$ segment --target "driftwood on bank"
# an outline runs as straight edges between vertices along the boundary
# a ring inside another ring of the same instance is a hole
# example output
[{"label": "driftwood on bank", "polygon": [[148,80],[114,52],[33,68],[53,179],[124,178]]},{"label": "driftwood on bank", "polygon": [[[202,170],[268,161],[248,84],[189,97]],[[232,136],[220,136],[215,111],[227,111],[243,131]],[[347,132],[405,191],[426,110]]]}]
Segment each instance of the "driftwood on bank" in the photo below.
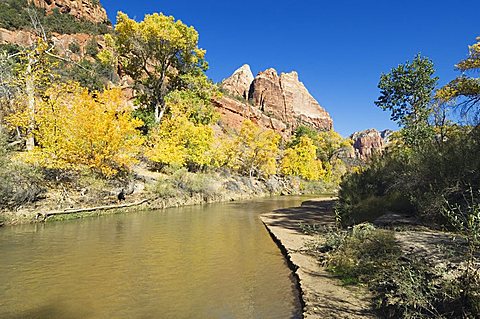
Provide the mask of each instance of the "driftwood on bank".
[{"label": "driftwood on bank", "polygon": [[117,205],[112,205],[92,207],[87,208],[71,209],[71,208],[63,210],[58,211],[54,211],[43,213],[37,214],[36,219],[39,220],[46,221],[50,216],[64,215],[89,212],[100,211],[125,208],[137,206],[148,202],[153,199],[145,199],[140,201],[132,203],[128,203]]}]

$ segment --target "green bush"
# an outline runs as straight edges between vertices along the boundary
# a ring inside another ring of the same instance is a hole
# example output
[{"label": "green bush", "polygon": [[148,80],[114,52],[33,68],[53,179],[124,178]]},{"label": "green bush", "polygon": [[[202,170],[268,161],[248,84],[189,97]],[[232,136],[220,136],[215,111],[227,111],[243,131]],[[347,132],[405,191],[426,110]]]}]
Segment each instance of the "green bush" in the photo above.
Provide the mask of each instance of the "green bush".
[{"label": "green bush", "polygon": [[163,199],[170,198],[177,196],[178,192],[178,190],[174,187],[170,181],[166,180],[159,180],[155,185],[153,190],[156,195]]},{"label": "green bush", "polygon": [[17,53],[21,51],[21,47],[19,45],[15,44],[6,43],[4,44],[0,44],[0,52],[5,52],[9,55],[11,55]]},{"label": "green bush", "polygon": [[91,61],[87,59],[83,59],[77,64],[73,64],[61,63],[58,69],[58,73],[66,80],[73,80],[77,82],[82,86],[92,91],[102,91],[106,86],[109,81],[115,82],[117,78],[112,67],[103,64],[98,61]]},{"label": "green bush", "polygon": [[308,181],[302,180],[300,183],[300,190],[305,194],[323,194],[331,192],[333,193],[335,188],[335,186],[330,184],[330,183],[323,181]]},{"label": "green bush", "polygon": [[99,52],[98,45],[98,41],[97,43],[96,39],[92,38],[92,39],[88,41],[85,47],[85,53],[90,56],[92,57],[96,57],[96,56]]},{"label": "green bush", "polygon": [[[374,295],[374,305],[383,318],[478,318],[480,314],[480,281],[477,275],[474,281],[465,277],[465,273],[461,272],[454,275],[448,273],[425,260],[412,258],[400,258],[388,268],[383,269],[375,274],[369,285]],[[471,291],[466,298],[464,290]]]},{"label": "green bush", "polygon": [[452,204],[460,202],[467,194],[469,189],[480,190],[480,127],[475,128],[465,127],[451,127],[448,137],[441,141],[427,142],[416,149],[392,149],[381,156],[374,158],[364,170],[344,177],[340,186],[339,201],[336,210],[344,225],[348,225],[356,222],[371,221],[386,211],[414,214],[424,219],[442,224],[447,223],[442,213],[446,200]]},{"label": "green bush", "polygon": [[394,152],[372,158],[369,164],[360,172],[353,173],[345,176],[340,184],[339,199],[335,209],[340,220],[343,225],[349,225],[368,221],[372,221],[387,212],[406,213],[410,213],[414,210],[409,200],[408,194],[402,189],[403,181],[407,180],[405,175],[407,171],[408,155]]},{"label": "green bush", "polygon": [[68,47],[69,47],[69,49],[72,53],[76,54],[80,53],[81,49],[80,44],[79,46],[78,42],[74,41],[70,43]]},{"label": "green bush", "polygon": [[196,194],[202,194],[206,196],[213,196],[218,193],[221,184],[215,179],[213,175],[200,173],[193,173],[189,172],[184,167],[176,172],[172,176],[172,180],[173,184],[176,188],[188,193],[191,195]]},{"label": "green bush", "polygon": [[377,229],[369,224],[359,224],[354,227],[349,235],[344,237],[343,242],[335,240],[337,246],[334,252],[330,254],[326,261],[327,269],[340,277],[343,281],[347,283],[368,282],[379,269],[388,268],[396,256],[400,255],[400,250],[391,231]]},{"label": "green bush", "polygon": [[176,170],[171,176],[166,176],[157,182],[153,188],[153,192],[162,198],[168,198],[176,196],[192,196],[196,194],[201,194],[206,198],[214,196],[218,194],[222,185],[215,177],[214,175],[201,173],[192,173],[184,168]]}]

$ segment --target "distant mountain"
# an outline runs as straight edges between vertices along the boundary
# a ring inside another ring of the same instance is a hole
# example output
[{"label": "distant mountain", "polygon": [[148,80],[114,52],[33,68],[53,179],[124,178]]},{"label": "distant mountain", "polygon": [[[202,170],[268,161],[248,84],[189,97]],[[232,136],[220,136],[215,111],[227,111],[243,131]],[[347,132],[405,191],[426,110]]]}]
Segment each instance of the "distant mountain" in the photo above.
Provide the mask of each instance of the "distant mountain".
[{"label": "distant mountain", "polygon": [[389,137],[394,131],[390,130],[379,131],[374,128],[356,132],[349,137],[353,140],[353,145],[355,152],[356,157],[362,160],[366,160],[376,153],[382,152],[387,145],[389,141]]},{"label": "distant mountain", "polygon": [[290,136],[298,126],[303,125],[322,131],[333,129],[333,121],[328,113],[310,94],[303,83],[299,81],[297,72],[285,73],[278,74],[276,70],[271,68],[258,74],[255,78],[248,65],[243,65],[228,78],[222,81],[221,87],[225,94],[223,98],[216,100],[215,105],[222,115],[222,119],[228,126],[239,127],[243,119],[249,119],[264,127],[273,129],[285,137]]}]

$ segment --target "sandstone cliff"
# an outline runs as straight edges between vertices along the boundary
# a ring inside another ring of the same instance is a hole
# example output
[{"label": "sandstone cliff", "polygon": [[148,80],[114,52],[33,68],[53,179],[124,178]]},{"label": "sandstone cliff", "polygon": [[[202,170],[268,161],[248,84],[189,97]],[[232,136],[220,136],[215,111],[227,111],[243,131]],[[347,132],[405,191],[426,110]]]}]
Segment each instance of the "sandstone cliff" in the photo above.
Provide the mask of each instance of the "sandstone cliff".
[{"label": "sandstone cliff", "polygon": [[[278,74],[276,70],[272,68],[259,73],[254,79],[248,65],[244,65],[233,73],[233,75],[222,82],[222,88],[228,94],[238,99],[226,96],[215,103],[225,122],[241,122],[240,112],[246,118],[254,117],[261,126],[272,128],[284,136],[288,136],[300,125],[306,125],[319,130],[329,130],[333,128],[333,122],[330,116],[310,94],[302,82],[300,82],[296,72]],[[235,113],[231,111],[233,104],[237,110],[242,106],[243,110]]]},{"label": "sandstone cliff", "polygon": [[47,13],[51,13],[54,9],[58,9],[60,13],[68,14],[72,15],[78,19],[82,19],[96,23],[107,23],[109,22],[106,11],[101,5],[99,1],[91,0],[29,0],[29,4],[30,3],[40,8],[45,9]]},{"label": "sandstone cliff", "polygon": [[352,134],[350,138],[353,140],[353,146],[355,150],[356,157],[362,160],[367,160],[374,154],[382,152],[388,143],[388,139],[392,132],[391,130],[379,131],[375,129],[369,129]]},{"label": "sandstone cliff", "polygon": [[242,124],[246,119],[250,120],[263,128],[274,130],[279,133],[282,137],[287,138],[291,134],[287,129],[287,125],[282,121],[272,117],[269,117],[257,108],[249,104],[245,101],[241,101],[224,95],[222,98],[213,101],[215,107],[220,114],[221,118],[221,124],[224,129],[229,128],[239,130]]},{"label": "sandstone cliff", "polygon": [[[84,57],[86,56],[86,47],[95,43],[99,49],[103,48],[105,44],[104,42],[103,35],[95,36],[83,33],[69,34],[64,34],[52,33],[49,40],[55,45],[56,53],[62,56],[78,62]],[[23,47],[28,47],[35,43],[38,36],[34,32],[26,30],[18,30],[14,31],[0,28],[0,44],[14,44]],[[73,44],[78,45],[78,52],[72,52],[71,48]]]},{"label": "sandstone cliff", "polygon": [[234,72],[231,76],[223,81],[221,85],[223,89],[230,94],[248,99],[249,90],[251,85],[254,80],[254,77],[249,65],[245,64]]}]

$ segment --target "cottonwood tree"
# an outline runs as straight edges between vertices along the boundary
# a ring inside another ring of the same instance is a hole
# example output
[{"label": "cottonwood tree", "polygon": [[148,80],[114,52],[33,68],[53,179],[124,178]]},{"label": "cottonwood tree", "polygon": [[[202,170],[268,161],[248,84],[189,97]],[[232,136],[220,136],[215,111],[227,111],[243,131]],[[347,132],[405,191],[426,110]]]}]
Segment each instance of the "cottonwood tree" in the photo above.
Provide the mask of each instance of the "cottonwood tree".
[{"label": "cottonwood tree", "polygon": [[408,146],[417,146],[433,136],[433,129],[429,124],[429,118],[432,114],[432,107],[431,102],[438,77],[434,77],[434,68],[433,63],[430,59],[417,55],[412,62],[407,62],[396,67],[386,74],[382,74],[378,86],[381,91],[381,95],[375,103],[378,107],[391,112],[391,119],[397,122],[402,129],[402,136],[404,143]]},{"label": "cottonwood tree", "polygon": [[[131,112],[131,107],[125,102],[120,89],[111,89],[101,92],[89,93],[87,89],[81,87],[76,83],[54,84],[46,90],[42,99],[37,102],[34,116],[35,128],[33,132],[36,142],[34,149],[22,155],[25,161],[49,168],[72,169],[88,168],[105,176],[112,176],[120,172],[129,170],[132,164],[136,162],[136,156],[140,151],[143,140],[137,128],[142,125],[141,121],[132,117]],[[17,114],[12,120],[17,120],[16,125],[28,125],[29,111]]]},{"label": "cottonwood tree", "polygon": [[299,143],[292,147],[287,149],[286,150],[281,162],[281,172],[285,175],[292,175],[299,176],[308,180],[319,180],[323,173],[322,162],[318,160],[316,154],[317,148],[310,137],[306,136],[302,136],[299,141]]},{"label": "cottonwood tree", "polygon": [[25,138],[26,146],[26,150],[33,150],[35,143],[33,132],[36,124],[35,122],[36,106],[46,88],[55,81],[56,76],[52,71],[55,65],[55,57],[50,51],[54,48],[41,38],[38,38],[30,48],[26,48],[12,54],[6,55],[2,55],[2,66],[9,66],[1,71],[1,78],[2,96],[9,99],[10,108],[9,112],[18,114],[27,111],[28,117],[24,120],[28,123],[22,123],[13,127],[17,130],[18,138]]},{"label": "cottonwood tree", "polygon": [[[29,152],[35,148],[35,138],[33,133],[36,128],[35,118],[37,110],[37,105],[42,98],[45,91],[52,85],[60,79],[60,75],[58,71],[60,62],[74,65],[88,72],[93,77],[92,71],[79,64],[67,57],[56,54],[56,50],[55,43],[49,40],[39,18],[34,10],[27,10],[29,15],[34,37],[31,45],[23,48],[19,47],[15,48],[14,52],[0,54],[0,98],[7,100],[10,105],[10,109],[8,113],[21,114],[28,114],[27,123],[21,123],[15,127],[19,141],[24,139],[26,148]],[[18,118],[13,121],[18,122]]]},{"label": "cottonwood tree", "polygon": [[159,126],[155,127],[151,132],[149,138],[149,146],[146,152],[146,156],[152,161],[161,165],[186,166],[192,170],[197,170],[207,166],[212,162],[212,146],[214,138],[213,130],[211,125],[217,117],[217,115],[211,106],[196,93],[191,90],[185,90],[183,91],[175,91],[168,95],[166,99],[166,106],[170,108],[170,113],[163,119]]},{"label": "cottonwood tree", "polygon": [[232,145],[232,149],[231,159],[228,164],[231,168],[235,169],[241,173],[250,176],[265,177],[276,173],[277,165],[276,161],[279,151],[280,135],[270,129],[264,130],[249,120],[243,122],[239,133],[234,139]]},{"label": "cottonwood tree", "polygon": [[198,35],[197,31],[171,16],[159,14],[146,15],[143,21],[139,22],[129,18],[126,14],[119,12],[117,16],[117,22],[113,36],[106,36],[112,52],[103,52],[100,56],[105,61],[112,63],[118,63],[119,69],[134,80],[138,101],[154,113],[155,122],[159,123],[167,109],[165,98],[170,91],[181,87],[186,74],[202,75],[208,66],[204,59],[205,51],[198,47]]},{"label": "cottonwood tree", "polygon": [[436,97],[440,102],[450,102],[460,108],[462,114],[467,117],[469,114],[475,125],[480,124],[480,78],[471,76],[468,75],[478,74],[480,70],[480,37],[478,37],[476,43],[469,47],[469,54],[467,58],[459,62],[456,67],[462,74],[443,87],[437,92]]}]

